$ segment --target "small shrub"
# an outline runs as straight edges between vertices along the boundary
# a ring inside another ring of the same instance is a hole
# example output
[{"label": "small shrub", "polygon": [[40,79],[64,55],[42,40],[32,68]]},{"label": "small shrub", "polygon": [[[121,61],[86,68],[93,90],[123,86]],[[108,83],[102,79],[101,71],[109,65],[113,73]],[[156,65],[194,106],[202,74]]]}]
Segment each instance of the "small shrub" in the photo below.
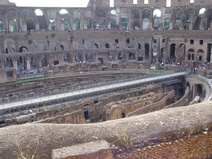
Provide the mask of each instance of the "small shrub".
[{"label": "small shrub", "polygon": [[53,39],[55,37],[55,33],[53,33],[50,35]]},{"label": "small shrub", "polygon": [[31,44],[32,44],[32,40],[28,40],[28,43]]}]

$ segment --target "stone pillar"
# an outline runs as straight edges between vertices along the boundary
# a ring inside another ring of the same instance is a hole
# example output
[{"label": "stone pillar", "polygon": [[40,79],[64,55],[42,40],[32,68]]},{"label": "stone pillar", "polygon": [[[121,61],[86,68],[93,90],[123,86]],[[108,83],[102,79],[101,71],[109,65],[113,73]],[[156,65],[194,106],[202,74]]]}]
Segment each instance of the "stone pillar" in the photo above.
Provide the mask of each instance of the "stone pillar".
[{"label": "stone pillar", "polygon": [[34,62],[35,66],[38,66],[39,68],[42,67],[41,58],[40,57],[36,57],[35,59],[34,57]]},{"label": "stone pillar", "polygon": [[30,61],[31,60],[26,60],[26,70],[29,71],[31,70]]},{"label": "stone pillar", "polygon": [[1,60],[0,63],[0,68],[4,68],[4,61]]},{"label": "stone pillar", "polygon": [[173,30],[173,22],[170,22],[169,30]]},{"label": "stone pillar", "polygon": [[35,28],[35,30],[40,30],[39,24],[36,23]]},{"label": "stone pillar", "polygon": [[211,46],[210,55],[210,63],[212,63],[212,48]]},{"label": "stone pillar", "polygon": [[15,60],[13,60],[13,67],[17,70],[18,70],[17,63],[17,61]]}]

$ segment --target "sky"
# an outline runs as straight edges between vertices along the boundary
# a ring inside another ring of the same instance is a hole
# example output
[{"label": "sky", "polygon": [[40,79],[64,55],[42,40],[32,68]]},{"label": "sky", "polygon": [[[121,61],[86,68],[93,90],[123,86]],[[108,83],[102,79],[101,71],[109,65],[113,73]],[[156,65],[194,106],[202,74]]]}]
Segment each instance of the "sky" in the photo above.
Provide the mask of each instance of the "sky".
[{"label": "sky", "polygon": [[10,2],[15,3],[16,3],[17,6],[22,6],[39,7],[86,7],[88,3],[89,0],[9,0]]}]

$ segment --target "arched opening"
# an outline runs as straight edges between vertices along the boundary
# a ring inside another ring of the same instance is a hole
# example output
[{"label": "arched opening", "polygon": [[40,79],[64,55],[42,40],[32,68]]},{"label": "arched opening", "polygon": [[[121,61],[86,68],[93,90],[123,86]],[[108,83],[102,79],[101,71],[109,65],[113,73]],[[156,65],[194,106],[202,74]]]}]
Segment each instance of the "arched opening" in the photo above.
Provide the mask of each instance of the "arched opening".
[{"label": "arched opening", "polygon": [[90,29],[94,28],[93,27],[93,20],[89,20],[87,24],[87,28]]},{"label": "arched opening", "polygon": [[204,50],[200,49],[197,51],[198,62],[199,60],[200,62],[203,61],[204,55]]},{"label": "arched opening", "polygon": [[51,30],[55,30],[56,28],[56,21],[52,18],[51,17],[49,21],[50,23],[50,28]]},{"label": "arched opening", "polygon": [[85,57],[86,57],[86,61],[91,62],[92,61],[92,57],[91,53],[87,53]]},{"label": "arched opening", "polygon": [[136,43],[138,44],[138,48],[140,51],[141,47],[141,44],[140,43]]},{"label": "arched opening", "polygon": [[105,48],[110,48],[110,46],[107,42],[105,45]]},{"label": "arched opening", "polygon": [[135,60],[135,54],[132,52],[130,52],[129,55],[129,60]]},{"label": "arched opening", "polygon": [[150,29],[149,26],[150,28],[150,23],[149,19],[145,18],[143,20],[143,30],[149,30]]},{"label": "arched opening", "polygon": [[171,44],[170,49],[170,58],[173,59],[177,57],[175,57],[176,53],[176,44]]},{"label": "arched opening", "polygon": [[4,67],[13,67],[12,59],[10,58],[6,58],[4,63]]},{"label": "arched opening", "polygon": [[203,17],[205,13],[206,9],[207,8],[202,8],[199,10],[199,14],[197,14],[201,17]]},{"label": "arched opening", "polygon": [[171,22],[170,18],[165,18],[164,21],[164,30],[169,30],[170,26],[170,20]]},{"label": "arched opening", "polygon": [[0,18],[0,31],[3,31],[4,29],[4,23]]},{"label": "arched opening", "polygon": [[29,19],[28,21],[27,19],[27,31],[34,31],[35,29],[35,22],[33,20]]},{"label": "arched opening", "polygon": [[75,23],[75,28],[76,30],[80,30],[80,20],[77,18],[76,17],[74,21]]},{"label": "arched opening", "polygon": [[100,20],[98,26],[99,24],[98,28],[106,28],[106,21],[104,20]]},{"label": "arched opening", "polygon": [[120,19],[121,21],[121,29],[126,30],[128,30],[128,19],[126,18],[122,18]]},{"label": "arched opening", "polygon": [[149,59],[149,51],[150,49],[149,44],[145,43],[145,59]]},{"label": "arched opening", "polygon": [[153,12],[153,16],[156,18],[162,17],[160,16],[162,15],[160,10],[159,9],[155,9]]},{"label": "arched opening", "polygon": [[122,52],[121,51],[118,55],[118,60],[123,60],[124,58],[124,53]]},{"label": "arched opening", "polygon": [[114,9],[110,11],[111,15],[114,16],[116,15],[116,11]]},{"label": "arched opening", "polygon": [[126,116],[124,112],[121,113],[121,118],[125,118],[125,116]]},{"label": "arched opening", "polygon": [[95,47],[98,49],[99,48],[98,44],[95,43]]},{"label": "arched opening", "polygon": [[119,28],[119,27],[116,22],[116,19],[112,18],[111,21],[111,28]]},{"label": "arched opening", "polygon": [[135,30],[139,30],[140,28],[140,21],[139,20],[135,20],[133,23],[133,29]]},{"label": "arched opening", "polygon": [[61,50],[64,50],[65,49],[63,45],[61,44],[60,46]]},{"label": "arched opening", "polygon": [[61,9],[59,13],[61,15],[68,15],[68,11],[65,9]]},{"label": "arched opening", "polygon": [[135,8],[132,12],[134,20],[135,19],[139,19],[140,18],[139,13],[140,12],[136,9]]},{"label": "arched opening", "polygon": [[84,106],[84,116],[85,120],[88,120],[89,118],[89,105],[87,104],[85,105]]},{"label": "arched opening", "polygon": [[61,23],[61,29],[68,30],[69,28],[69,22],[67,18],[62,18]]},{"label": "arched opening", "polygon": [[79,52],[78,54],[76,54],[75,58],[76,62],[78,62],[82,61],[82,56]]},{"label": "arched opening", "polygon": [[9,31],[12,32],[17,32],[18,30],[18,24],[16,20],[17,19],[11,19],[9,22]]},{"label": "arched opening", "polygon": [[24,52],[28,52],[28,48],[25,46],[23,46],[19,48],[19,52],[21,53]]},{"label": "arched opening", "polygon": [[35,12],[36,16],[43,16],[43,11],[39,10],[41,9],[36,9]]},{"label": "arched opening", "polygon": [[159,62],[163,62],[164,50],[164,48],[162,48],[160,53],[160,57]]},{"label": "arched opening", "polygon": [[196,52],[192,49],[189,49],[188,52],[188,60],[192,60],[193,62],[194,58],[194,52]]},{"label": "arched opening", "polygon": [[100,9],[96,11],[96,16],[99,17],[105,17],[106,15],[105,11],[101,9]]}]

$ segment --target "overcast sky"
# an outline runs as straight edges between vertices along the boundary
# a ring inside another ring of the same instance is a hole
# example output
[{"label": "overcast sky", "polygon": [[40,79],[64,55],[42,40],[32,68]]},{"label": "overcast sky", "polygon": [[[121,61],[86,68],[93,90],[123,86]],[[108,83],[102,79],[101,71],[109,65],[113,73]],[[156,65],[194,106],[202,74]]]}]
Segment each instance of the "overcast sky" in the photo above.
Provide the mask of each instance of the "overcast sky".
[{"label": "overcast sky", "polygon": [[17,6],[27,6],[44,7],[86,7],[88,3],[89,0],[8,0],[11,2],[16,3]]}]

